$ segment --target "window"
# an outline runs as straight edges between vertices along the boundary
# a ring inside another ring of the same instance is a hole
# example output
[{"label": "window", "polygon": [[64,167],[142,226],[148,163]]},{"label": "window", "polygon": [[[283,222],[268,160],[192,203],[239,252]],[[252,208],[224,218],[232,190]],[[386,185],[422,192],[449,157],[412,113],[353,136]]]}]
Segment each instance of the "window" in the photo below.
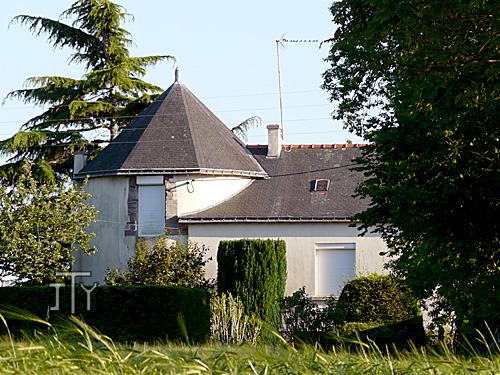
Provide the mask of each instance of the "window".
[{"label": "window", "polygon": [[138,194],[138,218],[139,236],[158,236],[164,234],[165,222],[165,188],[163,176],[137,176]]},{"label": "window", "polygon": [[340,243],[338,244],[316,244],[316,295],[321,296],[340,295],[343,287],[346,281],[351,280],[355,278],[355,243]]}]

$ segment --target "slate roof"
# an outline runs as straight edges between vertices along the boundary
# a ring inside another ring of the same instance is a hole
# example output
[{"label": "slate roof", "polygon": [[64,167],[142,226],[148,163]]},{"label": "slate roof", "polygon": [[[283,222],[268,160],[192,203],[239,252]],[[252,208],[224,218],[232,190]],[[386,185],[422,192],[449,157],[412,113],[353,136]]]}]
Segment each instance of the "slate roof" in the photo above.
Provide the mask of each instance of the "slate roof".
[{"label": "slate roof", "polygon": [[[254,180],[248,187],[238,194],[214,207],[179,218],[179,222],[187,223],[208,222],[298,222],[304,221],[323,222],[350,221],[353,215],[367,208],[370,201],[352,197],[356,186],[362,181],[363,177],[361,173],[350,170],[355,164],[353,159],[362,155],[360,148],[356,145],[310,146],[284,146],[279,159],[266,158],[267,146],[247,146],[268,174],[270,179]],[[329,192],[313,192],[315,179],[330,178]]]},{"label": "slate roof", "polygon": [[129,125],[74,177],[76,179],[88,176],[93,177],[111,175],[168,174],[198,173],[261,177],[268,177],[243,144],[195,95],[177,79],[172,85],[136,119]]}]

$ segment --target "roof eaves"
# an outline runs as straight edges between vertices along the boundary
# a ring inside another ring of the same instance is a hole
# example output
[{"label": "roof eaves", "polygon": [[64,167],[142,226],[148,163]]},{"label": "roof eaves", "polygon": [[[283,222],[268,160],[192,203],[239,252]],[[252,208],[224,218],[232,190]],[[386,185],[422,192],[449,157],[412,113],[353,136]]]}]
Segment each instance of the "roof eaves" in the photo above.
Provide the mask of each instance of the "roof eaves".
[{"label": "roof eaves", "polygon": [[155,168],[150,169],[128,169],[100,170],[95,172],[79,173],[75,174],[73,178],[75,180],[84,179],[88,177],[123,176],[140,175],[176,174],[204,174],[209,175],[230,176],[253,177],[267,179],[270,177],[264,172],[259,172],[236,170],[215,169],[203,168],[175,168],[171,169]]},{"label": "roof eaves", "polygon": [[[282,148],[287,150],[292,149],[337,149],[356,148],[360,148],[364,147],[371,146],[371,144],[312,144],[308,145],[306,144],[302,144],[298,145],[292,144],[287,145],[283,144]],[[246,147],[249,149],[267,149],[269,145],[263,145],[257,144],[259,145],[247,145]]]},{"label": "roof eaves", "polygon": [[179,218],[179,223],[187,224],[192,223],[200,224],[207,223],[247,223],[251,222],[258,223],[280,223],[289,222],[293,223],[308,222],[319,222],[342,223],[349,223],[356,222],[352,219],[347,217],[308,217],[229,217],[207,218],[183,218]]}]

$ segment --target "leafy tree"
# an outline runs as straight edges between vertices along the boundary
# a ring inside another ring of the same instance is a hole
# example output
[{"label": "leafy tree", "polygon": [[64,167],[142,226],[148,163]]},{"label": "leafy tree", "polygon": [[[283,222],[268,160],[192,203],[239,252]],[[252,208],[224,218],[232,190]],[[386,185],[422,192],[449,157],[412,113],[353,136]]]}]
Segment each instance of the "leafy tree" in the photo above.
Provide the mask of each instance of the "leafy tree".
[{"label": "leafy tree", "polygon": [[388,2],[379,0],[343,0],[332,4],[331,11],[339,27],[331,41],[333,46],[327,59],[332,66],[324,73],[324,87],[339,104],[332,117],[343,120],[350,130],[366,137],[374,145],[364,149],[359,168],[367,178],[357,191],[361,197],[371,199],[371,206],[355,218],[361,221],[364,234],[373,227],[385,240],[393,257],[390,266],[396,275],[403,277],[420,299],[427,298],[434,322],[441,324],[453,315],[458,332],[469,333],[482,328],[485,321],[492,327],[500,327],[498,290],[500,277],[500,166],[500,128],[498,124],[500,81],[500,22],[497,16],[498,3],[494,1],[444,0],[401,0]]},{"label": "leafy tree", "polygon": [[[2,176],[12,181],[23,160],[27,158],[35,160],[34,171],[42,180],[54,180],[58,173],[68,174],[72,165],[73,151],[83,149],[92,155],[98,153],[100,143],[114,139],[123,127],[145,108],[163,90],[142,80],[147,68],[165,60],[174,60],[168,55],[141,57],[130,57],[128,48],[132,45],[131,35],[120,25],[125,21],[132,18],[122,7],[108,0],[78,0],[62,13],[59,20],[26,15],[17,16],[11,22],[28,26],[35,35],[46,34],[55,48],[69,47],[76,51],[70,57],[70,63],[82,63],[85,67],[85,75],[80,79],[53,76],[28,78],[25,83],[26,89],[12,91],[6,98],[19,99],[26,103],[49,107],[42,114],[33,118],[24,124],[19,132],[10,138],[0,142],[0,154],[11,156],[9,163],[0,168]],[[99,129],[109,132],[109,139],[88,141],[88,132]],[[74,18],[72,25],[61,21]]]},{"label": "leafy tree", "polygon": [[106,283],[112,285],[142,285],[173,286],[199,288],[208,286],[208,282],[204,276],[204,267],[212,258],[205,259],[205,255],[207,250],[203,245],[201,248],[195,243],[190,241],[185,245],[177,241],[168,240],[168,234],[159,237],[155,240],[151,249],[146,241],[139,240],[136,245],[134,256],[127,261],[127,267],[123,272],[117,268],[109,269],[106,278]]},{"label": "leafy tree", "polygon": [[30,285],[45,284],[56,281],[56,272],[69,271],[74,258],[72,253],[76,250],[89,254],[97,249],[90,247],[89,242],[94,235],[85,231],[89,223],[97,221],[97,212],[93,206],[88,206],[85,202],[90,196],[81,189],[50,183],[40,185],[33,177],[31,161],[22,166],[22,173],[13,188],[0,187],[0,277],[16,277],[16,283]]}]

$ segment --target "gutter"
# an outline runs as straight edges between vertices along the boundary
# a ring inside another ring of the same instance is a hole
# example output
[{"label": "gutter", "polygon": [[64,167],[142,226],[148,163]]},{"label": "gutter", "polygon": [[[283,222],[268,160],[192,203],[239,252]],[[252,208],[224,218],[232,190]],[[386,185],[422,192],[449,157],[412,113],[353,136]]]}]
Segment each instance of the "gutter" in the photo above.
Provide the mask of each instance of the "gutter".
[{"label": "gutter", "polygon": [[196,174],[227,176],[254,177],[258,178],[269,179],[267,172],[255,172],[239,170],[214,169],[204,168],[175,168],[171,169],[153,168],[151,169],[121,169],[103,170],[92,172],[93,171],[87,172],[83,171],[74,175],[73,179],[77,180],[89,177],[121,176],[144,175],[173,175]]},{"label": "gutter", "polygon": [[356,222],[347,217],[326,218],[316,217],[233,217],[211,218],[184,218],[180,217],[177,222],[184,224],[193,224],[216,223],[247,223],[251,222],[258,223],[277,223],[290,222],[294,223],[313,222],[336,223],[351,223]]}]

